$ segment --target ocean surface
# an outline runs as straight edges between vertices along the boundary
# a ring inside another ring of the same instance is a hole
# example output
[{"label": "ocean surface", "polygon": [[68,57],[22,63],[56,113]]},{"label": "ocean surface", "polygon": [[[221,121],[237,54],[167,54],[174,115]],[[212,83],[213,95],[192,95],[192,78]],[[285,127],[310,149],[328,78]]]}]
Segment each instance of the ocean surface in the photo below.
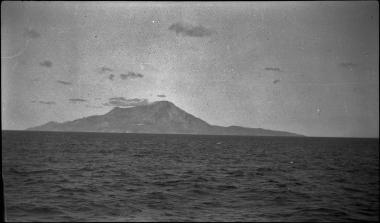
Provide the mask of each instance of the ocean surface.
[{"label": "ocean surface", "polygon": [[338,138],[215,136],[121,134],[91,133],[59,133],[10,131],[2,131],[2,162],[6,221],[363,221],[379,221],[379,139]]}]

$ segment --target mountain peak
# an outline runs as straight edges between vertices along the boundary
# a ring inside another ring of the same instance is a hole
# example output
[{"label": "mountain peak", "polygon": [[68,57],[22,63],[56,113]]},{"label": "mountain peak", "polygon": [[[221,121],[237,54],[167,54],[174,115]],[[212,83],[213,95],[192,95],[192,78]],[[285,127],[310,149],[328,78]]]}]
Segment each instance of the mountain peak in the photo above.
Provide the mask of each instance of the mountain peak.
[{"label": "mountain peak", "polygon": [[121,112],[130,109],[128,108],[145,107],[151,107],[168,108],[174,108],[176,107],[172,102],[168,101],[156,101],[148,104],[133,106],[123,107],[119,107],[117,106],[112,109],[109,113]]},{"label": "mountain peak", "polygon": [[168,106],[175,106],[172,102],[163,100],[164,101],[156,101],[150,104],[153,105]]},{"label": "mountain peak", "polygon": [[174,104],[171,102],[166,100],[163,100],[159,101],[151,102],[154,104]]}]

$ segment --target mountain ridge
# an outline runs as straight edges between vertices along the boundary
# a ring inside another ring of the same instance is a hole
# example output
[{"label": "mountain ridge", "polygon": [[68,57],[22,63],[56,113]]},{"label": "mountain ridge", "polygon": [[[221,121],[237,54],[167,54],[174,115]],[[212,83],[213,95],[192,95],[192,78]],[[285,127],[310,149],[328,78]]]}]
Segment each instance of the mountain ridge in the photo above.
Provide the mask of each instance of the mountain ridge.
[{"label": "mountain ridge", "polygon": [[270,130],[259,128],[252,128],[233,125],[227,127],[212,125],[201,119],[181,109],[171,102],[167,101],[156,101],[149,104],[123,108],[119,107],[115,107],[108,112],[102,115],[95,115],[81,118],[61,123],[51,121],[42,125],[25,129],[28,131],[59,131],[82,132],[106,132],[129,133],[176,134],[224,135],[241,135],[264,136],[303,136],[295,133],[282,131]]}]

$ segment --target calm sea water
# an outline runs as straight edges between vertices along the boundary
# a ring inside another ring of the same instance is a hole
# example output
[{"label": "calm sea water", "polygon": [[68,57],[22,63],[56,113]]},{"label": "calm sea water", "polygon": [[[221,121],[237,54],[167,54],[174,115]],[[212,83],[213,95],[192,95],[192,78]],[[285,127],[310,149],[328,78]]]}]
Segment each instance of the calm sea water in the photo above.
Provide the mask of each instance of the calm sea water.
[{"label": "calm sea water", "polygon": [[379,221],[379,139],[305,138],[261,137],[121,134],[86,133],[59,133],[2,131],[2,162],[7,221],[224,221],[356,221],[360,220]]}]

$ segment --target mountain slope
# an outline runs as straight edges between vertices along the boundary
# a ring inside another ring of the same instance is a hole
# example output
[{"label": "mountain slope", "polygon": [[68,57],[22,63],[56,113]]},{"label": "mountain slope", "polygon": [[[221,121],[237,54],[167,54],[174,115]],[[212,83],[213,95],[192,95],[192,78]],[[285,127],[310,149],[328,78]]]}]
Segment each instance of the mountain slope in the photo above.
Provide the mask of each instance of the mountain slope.
[{"label": "mountain slope", "polygon": [[127,108],[122,108],[116,107],[109,112],[103,115],[90,116],[84,118],[62,123],[50,122],[43,125],[27,129],[30,131],[53,131],[108,132],[139,133],[183,134],[196,134],[219,135],[246,135],[269,136],[298,136],[296,134],[285,132],[253,128],[247,128],[236,126],[224,127],[211,125],[204,121],[184,111],[176,106],[172,103],[167,101],[160,101],[145,105]]}]

